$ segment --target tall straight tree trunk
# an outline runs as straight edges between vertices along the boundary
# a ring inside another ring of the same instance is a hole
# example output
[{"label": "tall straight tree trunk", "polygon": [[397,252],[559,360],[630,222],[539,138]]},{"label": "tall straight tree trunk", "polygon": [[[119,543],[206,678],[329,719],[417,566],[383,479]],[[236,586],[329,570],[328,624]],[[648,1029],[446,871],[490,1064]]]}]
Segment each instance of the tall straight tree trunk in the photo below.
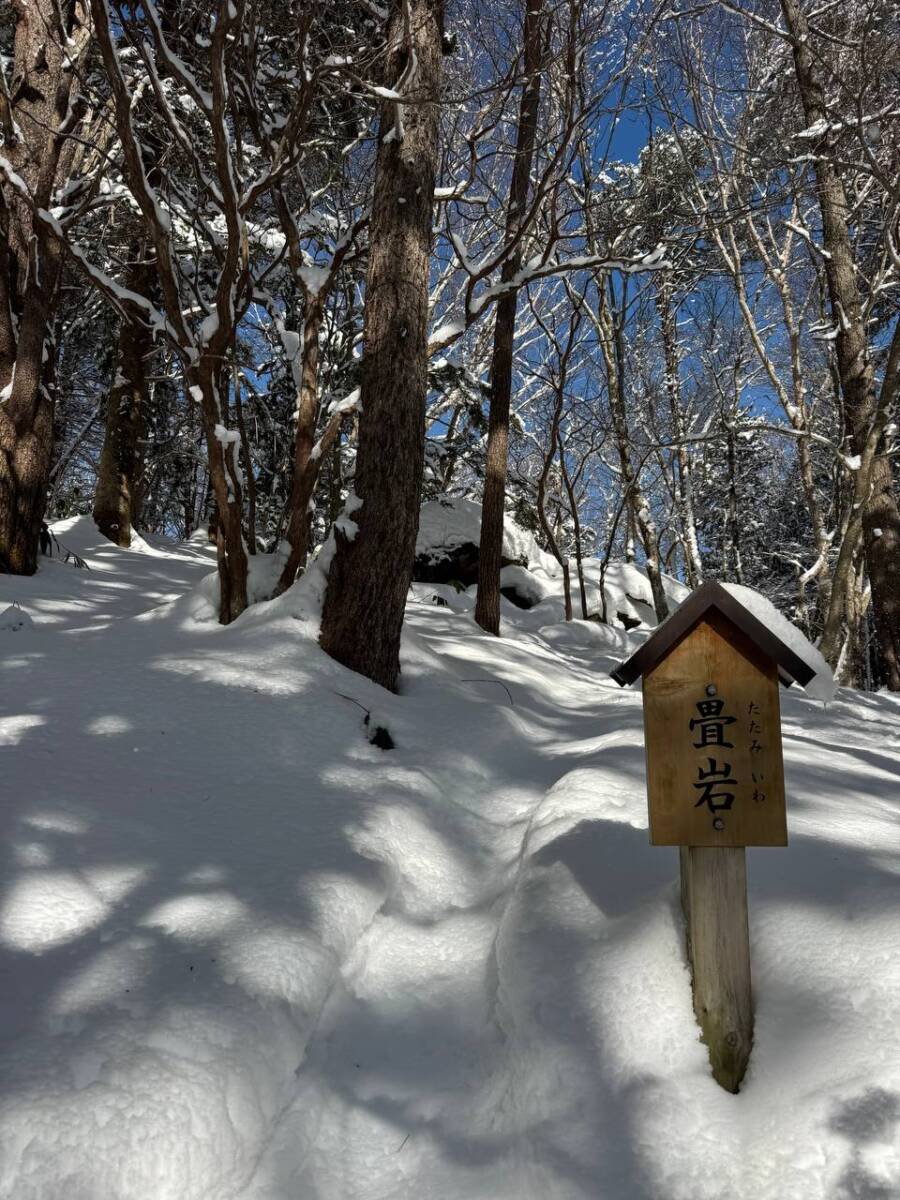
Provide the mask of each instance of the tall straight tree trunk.
[{"label": "tall straight tree trunk", "polygon": [[741,548],[741,528],[739,514],[738,472],[735,437],[731,420],[728,426],[727,448],[728,488],[723,559],[724,574],[732,573],[735,583],[744,584]]},{"label": "tall straight tree trunk", "polygon": [[[835,348],[851,445],[860,462],[854,481],[854,516],[846,535],[862,534],[878,641],[890,690],[900,691],[900,511],[889,459],[884,454],[884,428],[887,421],[888,397],[877,396],[862,302],[858,286],[848,225],[849,207],[843,182],[835,163],[828,123],[824,84],[810,48],[810,28],[797,0],[781,0],[782,11],[791,40],[798,87],[807,127],[820,126],[824,132],[811,145],[822,224],[826,276],[836,336]],[[821,648],[830,661],[835,661],[841,638],[841,620],[849,608],[847,590],[852,584],[853,571],[842,559],[852,562],[853,544],[840,549]],[[888,371],[885,383],[893,382],[893,373]]]},{"label": "tall straight tree trunk", "polygon": [[[99,464],[93,512],[94,519],[101,533],[119,546],[130,547],[132,529],[139,512],[139,481],[142,470],[141,439],[143,434],[148,394],[147,379],[147,364],[153,349],[153,333],[147,323],[123,317],[119,332],[116,374],[107,401],[105,434]],[[156,273],[153,258],[142,255],[129,266],[125,284],[130,290],[149,297],[152,293]]]},{"label": "tall straight tree trunk", "polygon": [[31,574],[36,570],[40,531],[52,461],[56,355],[51,323],[62,271],[62,248],[52,234],[32,217],[32,205],[51,210],[55,187],[71,168],[76,143],[65,135],[77,131],[79,106],[70,106],[73,80],[78,80],[89,43],[89,17],[79,0],[20,0],[17,13],[7,115],[9,128],[4,131],[3,153],[13,172],[0,171],[0,456],[0,570],[16,574]]},{"label": "tall straight tree trunk", "polygon": [[662,272],[657,285],[656,302],[660,322],[665,364],[665,384],[676,444],[677,480],[677,506],[682,532],[688,583],[693,589],[702,581],[702,563],[697,532],[690,455],[685,440],[685,424],[681,398],[677,328],[670,273]]},{"label": "tall straight tree trunk", "polygon": [[[483,498],[475,620],[487,632],[498,635],[500,620],[500,579],[506,488],[513,357],[517,299],[517,291],[513,290],[502,296],[497,304],[491,370],[491,391]],[[506,239],[510,242],[517,234],[526,208],[536,135],[541,85],[543,0],[524,0],[524,80],[520,103],[516,146],[506,219]],[[504,261],[501,277],[504,282],[512,281],[521,267],[521,255],[518,248]]]},{"label": "tall straight tree trunk", "polygon": [[562,479],[568,498],[573,524],[573,532],[574,546],[582,619],[588,620],[588,608],[586,588],[583,569],[583,555],[581,526],[576,492],[566,462],[566,452],[564,443],[560,438],[560,458]]},{"label": "tall straight tree trunk", "polygon": [[336,546],[327,581],[320,636],[321,646],[334,658],[392,691],[397,688],[401,630],[415,551],[424,460],[429,265],[432,240],[433,196],[438,157],[438,102],[441,92],[443,0],[393,0],[386,31],[389,56],[384,84],[417,102],[383,101],[381,109],[366,288],[358,454],[354,496],[334,531]]},{"label": "tall straight tree trunk", "polygon": [[214,515],[210,527],[211,540],[215,539],[220,590],[219,618],[220,624],[228,624],[242,614],[248,604],[248,564],[243,522],[243,475],[240,464],[240,441],[238,432],[217,423],[216,417],[227,422],[228,364],[224,362],[221,344],[213,350],[205,352],[185,373],[188,392],[199,400],[208,457],[211,489],[214,502]]},{"label": "tall straight tree trunk", "polygon": [[[657,531],[648,500],[641,488],[639,472],[635,470],[632,460],[623,385],[621,340],[615,327],[605,290],[605,284],[601,283],[597,328],[606,374],[610,413],[619,456],[628,514],[632,522],[632,529],[636,528],[646,557],[646,569],[651,588],[657,620],[661,622],[668,617],[669,612],[663,584]],[[631,561],[634,555],[626,550],[626,560]]]},{"label": "tall straight tree trunk", "polygon": [[292,484],[289,502],[289,519],[285,537],[290,546],[289,554],[276,590],[279,594],[292,584],[300,567],[305,563],[309,538],[309,503],[312,498],[318,471],[311,470],[318,400],[318,372],[319,336],[323,314],[322,304],[315,298],[308,302],[304,316],[302,339],[301,377],[298,389]]},{"label": "tall straight tree trunk", "polygon": [[552,419],[549,445],[546,450],[537,486],[536,505],[539,521],[546,540],[563,573],[565,616],[566,621],[571,621],[573,616],[571,596],[570,570],[567,557],[561,551],[557,532],[551,526],[546,513],[546,501],[547,485],[558,448],[562,458],[562,451],[559,446],[559,432],[564,400],[565,376],[565,369],[563,365],[557,388],[556,399]]}]

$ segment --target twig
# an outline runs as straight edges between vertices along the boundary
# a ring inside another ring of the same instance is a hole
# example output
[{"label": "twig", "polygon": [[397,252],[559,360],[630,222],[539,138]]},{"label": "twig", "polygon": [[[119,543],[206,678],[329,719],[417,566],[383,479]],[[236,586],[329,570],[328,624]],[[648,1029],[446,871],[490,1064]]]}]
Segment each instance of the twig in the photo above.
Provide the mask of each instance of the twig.
[{"label": "twig", "polygon": [[483,682],[492,683],[502,687],[505,691],[510,701],[510,706],[515,707],[514,701],[510,691],[506,684],[499,680],[479,677],[480,678],[461,678],[460,682]]}]

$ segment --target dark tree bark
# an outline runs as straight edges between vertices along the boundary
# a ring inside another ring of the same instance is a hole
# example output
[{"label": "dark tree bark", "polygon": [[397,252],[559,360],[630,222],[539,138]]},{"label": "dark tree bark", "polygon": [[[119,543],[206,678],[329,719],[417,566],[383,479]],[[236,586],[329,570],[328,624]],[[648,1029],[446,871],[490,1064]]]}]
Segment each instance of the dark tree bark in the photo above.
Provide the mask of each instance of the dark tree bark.
[{"label": "dark tree bark", "polygon": [[828,118],[823,80],[810,48],[810,28],[797,0],[781,0],[781,7],[791,42],[799,94],[808,127],[820,126],[824,132],[811,145],[822,224],[823,245],[827,253],[824,264],[833,319],[837,331],[835,348],[852,450],[861,459],[854,481],[854,511],[836,565],[821,649],[830,662],[836,662],[841,636],[841,623],[847,608],[848,590],[852,584],[856,539],[862,535],[879,647],[891,690],[900,691],[900,511],[889,459],[884,455],[884,431],[890,406],[896,396],[900,370],[894,360],[900,357],[900,334],[896,333],[883,387],[881,398],[876,391],[871,355],[848,226],[849,206],[843,182],[836,164]]},{"label": "dark tree bark", "polygon": [[[148,393],[147,382],[147,364],[153,349],[153,333],[147,323],[123,318],[119,333],[116,375],[107,400],[105,434],[99,463],[93,512],[94,519],[101,533],[119,546],[128,547],[140,507],[139,484],[142,471],[141,439],[143,435]],[[124,284],[131,290],[147,297],[152,293],[156,270],[152,258],[141,256],[131,264]]]},{"label": "dark tree bark", "polygon": [[56,355],[51,324],[62,268],[62,249],[51,231],[33,216],[34,208],[51,209],[55,185],[68,174],[76,152],[76,142],[68,137],[80,123],[81,107],[70,105],[73,81],[78,78],[89,44],[89,18],[80,0],[16,0],[17,17],[9,98],[0,95],[5,154],[14,175],[0,171],[0,391],[4,392],[0,409],[0,570],[16,574],[31,574],[36,570],[40,531],[52,461]]},{"label": "dark tree bark", "polygon": [[355,493],[359,503],[334,530],[336,548],[329,572],[322,618],[321,645],[332,657],[389,689],[397,689],[402,622],[412,571],[423,475],[427,365],[428,285],[433,216],[432,209],[438,150],[438,105],[441,83],[442,0],[393,0],[387,26],[388,59],[385,83],[412,102],[382,102],[366,289],[359,436]]},{"label": "dark tree bark", "polygon": [[[491,395],[483,493],[478,582],[475,619],[486,632],[499,635],[500,611],[500,577],[506,488],[514,339],[518,292],[513,290],[504,294],[497,303],[491,371]],[[517,140],[506,219],[506,240],[511,243],[518,236],[527,202],[536,135],[541,85],[543,0],[525,0],[524,35],[524,76],[517,130]],[[517,247],[503,263],[501,280],[507,282],[515,277],[521,266],[521,255]]]},{"label": "dark tree bark", "polygon": [[241,454],[247,497],[247,520],[248,536],[246,546],[248,555],[255,556],[257,547],[256,540],[257,489],[250,441],[243,415],[243,407],[241,396],[240,374],[236,359],[236,348],[233,344],[232,349],[233,364],[232,369],[235,417],[240,436]]}]

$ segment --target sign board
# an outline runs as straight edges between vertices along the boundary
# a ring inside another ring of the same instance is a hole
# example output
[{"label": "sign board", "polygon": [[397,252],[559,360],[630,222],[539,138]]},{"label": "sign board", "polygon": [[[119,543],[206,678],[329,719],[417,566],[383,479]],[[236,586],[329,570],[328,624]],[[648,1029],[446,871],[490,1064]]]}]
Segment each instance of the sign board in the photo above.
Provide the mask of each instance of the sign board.
[{"label": "sign board", "polygon": [[650,833],[652,844],[705,847],[784,846],[787,841],[777,666],[747,636],[720,613],[712,609],[643,677],[643,695]]},{"label": "sign board", "polygon": [[707,1047],[714,1078],[726,1091],[738,1092],[754,1042],[745,846],[785,846],[787,841],[778,683],[807,685],[816,672],[796,651],[796,639],[755,603],[749,606],[715,580],[707,580],[628,658],[610,673],[623,688],[642,678],[650,835],[654,845],[678,845],[694,1008]]}]

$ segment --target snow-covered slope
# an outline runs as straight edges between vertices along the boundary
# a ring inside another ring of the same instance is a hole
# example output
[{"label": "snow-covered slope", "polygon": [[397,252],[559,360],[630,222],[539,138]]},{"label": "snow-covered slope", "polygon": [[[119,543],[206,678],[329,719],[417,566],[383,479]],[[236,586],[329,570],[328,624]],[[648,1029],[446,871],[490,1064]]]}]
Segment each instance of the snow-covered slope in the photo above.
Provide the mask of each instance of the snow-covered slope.
[{"label": "snow-covered slope", "polygon": [[[453,589],[418,585],[408,607],[401,695],[390,695],[325,658],[314,641],[301,586],[223,629],[209,620],[208,584],[161,608],[158,599],[188,586],[205,550],[153,547],[154,554],[108,549],[109,577],[55,566],[0,590],[44,624],[1,630],[4,879],[0,908],[0,1196],[5,1200],[675,1200],[829,1200],[900,1195],[900,868],[898,700],[842,691],[828,707],[792,691],[783,697],[791,847],[748,851],[757,1038],[742,1094],[732,1097],[714,1085],[694,1020],[676,890],[676,852],[647,845],[639,694],[617,689],[606,672],[638,643],[623,630],[504,606],[504,638],[483,636]],[[388,728],[396,748],[383,752],[367,741],[376,724]]]},{"label": "snow-covered slope", "polygon": [[[131,549],[122,551],[99,534],[91,517],[81,516],[57,522],[52,527],[54,538],[52,557],[41,557],[38,580],[0,574],[0,610],[14,603],[24,605],[35,623],[61,629],[93,628],[112,619],[136,615],[155,605],[173,600],[215,568],[215,551],[202,529],[190,540],[176,545],[159,537],[148,541],[136,534]],[[88,565],[81,569],[65,559],[69,551]]]}]

